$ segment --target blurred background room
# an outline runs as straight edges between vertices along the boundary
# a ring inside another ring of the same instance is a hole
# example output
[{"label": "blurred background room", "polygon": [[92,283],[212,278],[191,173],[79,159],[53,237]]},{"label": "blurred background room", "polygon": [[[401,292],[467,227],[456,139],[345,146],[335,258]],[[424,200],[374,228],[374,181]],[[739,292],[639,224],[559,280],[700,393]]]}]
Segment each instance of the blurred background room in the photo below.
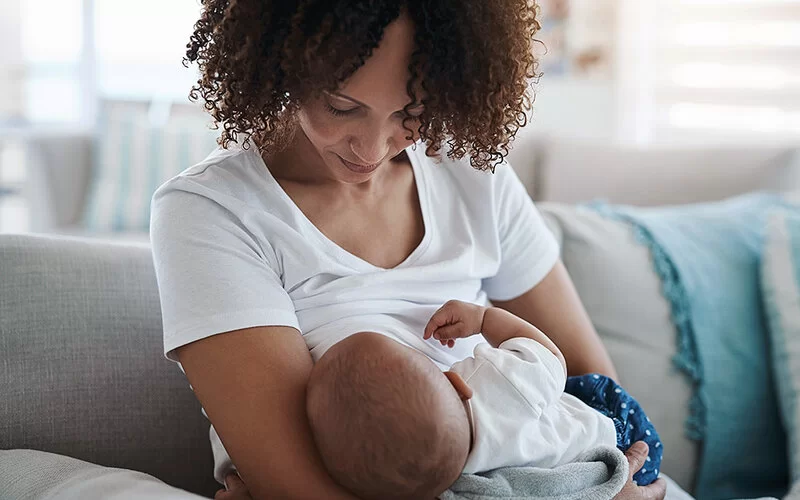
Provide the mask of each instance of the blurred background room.
[{"label": "blurred background room", "polygon": [[[536,50],[542,56],[532,122],[519,133],[509,160],[536,200],[574,203],[597,199],[643,206],[712,201],[755,190],[800,190],[800,0],[541,0],[542,28]],[[197,77],[197,66],[183,67],[181,60],[200,7],[197,0],[0,0],[0,233],[56,233],[147,242],[150,197],[158,185],[203,158],[215,147],[211,118],[187,97]]]}]

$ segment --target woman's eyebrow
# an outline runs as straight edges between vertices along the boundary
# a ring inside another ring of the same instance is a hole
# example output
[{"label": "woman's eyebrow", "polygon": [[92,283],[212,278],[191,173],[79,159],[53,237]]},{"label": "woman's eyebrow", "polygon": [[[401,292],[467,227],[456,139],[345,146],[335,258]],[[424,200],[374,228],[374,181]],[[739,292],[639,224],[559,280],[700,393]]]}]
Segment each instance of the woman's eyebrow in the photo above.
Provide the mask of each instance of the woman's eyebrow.
[{"label": "woman's eyebrow", "polygon": [[[349,96],[334,91],[329,94],[349,100],[367,109],[371,109],[369,106]],[[414,108],[418,108],[424,105],[421,103],[417,103],[414,107]],[[404,110],[399,110],[402,111]]]}]

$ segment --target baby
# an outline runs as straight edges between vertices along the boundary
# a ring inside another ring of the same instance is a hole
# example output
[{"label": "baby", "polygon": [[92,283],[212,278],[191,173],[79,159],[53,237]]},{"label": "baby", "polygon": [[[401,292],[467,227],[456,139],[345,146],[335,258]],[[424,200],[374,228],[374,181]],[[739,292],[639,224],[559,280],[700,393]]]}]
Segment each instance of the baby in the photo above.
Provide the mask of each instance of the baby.
[{"label": "baby", "polygon": [[509,466],[530,466],[549,468],[573,461],[583,452],[598,445],[615,446],[624,451],[635,441],[645,440],[651,449],[645,466],[633,477],[642,486],[656,480],[663,450],[656,431],[636,401],[608,377],[594,374],[567,378],[565,358],[555,344],[542,332],[525,321],[501,309],[451,300],[433,315],[424,332],[423,339],[434,339],[452,348],[456,339],[482,333],[490,345],[477,345],[473,356],[456,363],[444,374],[426,356],[383,335],[369,332],[357,333],[331,347],[315,365],[308,384],[307,409],[312,432],[323,461],[333,478],[361,499],[433,499],[443,492],[463,473],[476,473]]}]

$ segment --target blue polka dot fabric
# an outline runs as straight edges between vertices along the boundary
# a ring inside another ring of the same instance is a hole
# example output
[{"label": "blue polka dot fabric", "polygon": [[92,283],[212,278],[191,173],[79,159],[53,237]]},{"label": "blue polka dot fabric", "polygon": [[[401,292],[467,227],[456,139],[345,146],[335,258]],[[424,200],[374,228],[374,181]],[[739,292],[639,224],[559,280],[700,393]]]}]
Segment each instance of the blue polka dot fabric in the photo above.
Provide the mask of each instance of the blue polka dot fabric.
[{"label": "blue polka dot fabric", "polygon": [[645,441],[649,448],[649,454],[644,465],[633,477],[634,482],[639,485],[648,485],[657,479],[663,453],[663,447],[655,428],[636,400],[610,378],[599,374],[589,374],[575,377],[568,377],[565,392],[574,396],[613,421],[617,432],[617,447],[624,452],[634,443],[638,441]]}]

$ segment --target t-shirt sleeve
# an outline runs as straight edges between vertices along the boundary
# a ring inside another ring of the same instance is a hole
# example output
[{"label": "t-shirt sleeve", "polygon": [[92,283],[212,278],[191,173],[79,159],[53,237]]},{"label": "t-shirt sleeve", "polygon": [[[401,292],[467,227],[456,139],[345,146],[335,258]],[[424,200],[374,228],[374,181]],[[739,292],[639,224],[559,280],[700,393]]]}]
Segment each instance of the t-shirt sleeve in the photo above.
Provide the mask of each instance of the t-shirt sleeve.
[{"label": "t-shirt sleeve", "polygon": [[549,406],[557,402],[563,394],[566,382],[566,377],[563,367],[557,357],[548,349],[534,340],[526,338],[513,338],[503,343],[496,349],[485,343],[476,347],[474,357],[477,364],[490,365],[495,370],[517,395],[524,399],[537,417]]},{"label": "t-shirt sleeve", "polygon": [[267,244],[257,241],[238,218],[215,201],[201,194],[175,186],[176,181],[192,182],[178,178],[163,186],[155,193],[151,203],[150,237],[162,311],[165,358],[177,362],[176,348],[203,338],[228,331],[257,326],[288,326],[300,330],[292,301],[283,287],[274,253]]},{"label": "t-shirt sleeve", "polygon": [[508,300],[518,297],[537,285],[552,269],[558,260],[560,251],[557,241],[547,226],[524,186],[509,164],[504,163],[497,167],[493,196],[495,216],[499,237],[501,256],[501,263],[496,275],[483,281],[483,288],[490,300]]}]

